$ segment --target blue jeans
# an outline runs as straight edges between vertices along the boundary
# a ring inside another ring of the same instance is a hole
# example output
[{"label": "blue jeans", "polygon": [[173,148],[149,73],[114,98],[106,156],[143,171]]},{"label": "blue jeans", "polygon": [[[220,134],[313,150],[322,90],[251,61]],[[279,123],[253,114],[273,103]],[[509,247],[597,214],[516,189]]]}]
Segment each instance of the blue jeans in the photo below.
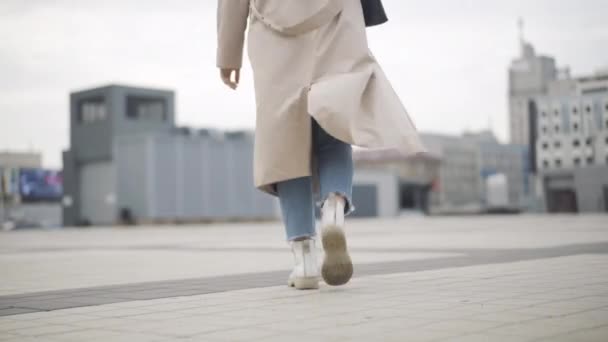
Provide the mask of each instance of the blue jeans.
[{"label": "blue jeans", "polygon": [[[317,172],[319,179],[321,203],[329,194],[334,193],[341,195],[346,199],[345,213],[350,213],[352,206],[351,202],[353,170],[352,149],[350,145],[335,138],[324,131],[313,118],[312,120],[312,150],[317,160]],[[316,235],[315,222],[315,208],[314,204],[312,176],[287,180],[276,184],[284,223],[288,240],[293,240],[301,238],[312,237]]]}]

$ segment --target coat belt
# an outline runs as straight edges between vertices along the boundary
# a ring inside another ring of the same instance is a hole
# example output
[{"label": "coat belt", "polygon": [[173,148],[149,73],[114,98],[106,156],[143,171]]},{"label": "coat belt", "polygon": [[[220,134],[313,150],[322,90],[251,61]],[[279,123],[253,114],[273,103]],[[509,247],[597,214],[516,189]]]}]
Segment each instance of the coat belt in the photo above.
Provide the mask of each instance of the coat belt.
[{"label": "coat belt", "polygon": [[257,9],[256,0],[250,0],[250,8],[252,16],[261,21],[265,25],[271,29],[280,33],[281,34],[289,36],[297,36],[309,32],[318,28],[327,23],[341,12],[343,8],[342,0],[328,0],[327,2],[318,12],[298,23],[290,26],[285,26],[278,24],[270,18],[266,17]]}]

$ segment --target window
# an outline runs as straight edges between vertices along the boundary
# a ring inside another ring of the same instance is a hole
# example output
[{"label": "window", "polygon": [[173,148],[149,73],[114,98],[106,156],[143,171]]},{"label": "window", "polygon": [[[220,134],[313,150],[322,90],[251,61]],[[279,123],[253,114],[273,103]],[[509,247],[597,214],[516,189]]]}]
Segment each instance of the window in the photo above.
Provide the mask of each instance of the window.
[{"label": "window", "polygon": [[545,133],[547,133],[547,127],[545,126],[542,127],[542,132]]},{"label": "window", "polygon": [[78,108],[77,117],[78,122],[87,124],[102,121],[107,118],[107,113],[104,99],[100,97],[96,98],[87,99],[80,101]]},{"label": "window", "polygon": [[574,159],[574,164],[577,166],[579,166],[581,161],[580,158],[579,159],[578,157]]},{"label": "window", "polygon": [[575,106],[572,110],[573,114],[576,114],[574,115],[578,114],[578,111],[576,107]]},{"label": "window", "polygon": [[561,146],[561,145],[560,141],[555,141],[554,143],[554,147],[556,148],[560,148]]},{"label": "window", "polygon": [[138,119],[150,121],[165,121],[167,118],[166,108],[167,108],[165,99],[161,98],[133,96],[127,96],[127,108],[126,115],[128,119],[138,120]]},{"label": "window", "polygon": [[561,159],[556,159],[555,162],[556,167],[561,167]]},{"label": "window", "polygon": [[[549,166],[549,162],[547,160],[543,160],[543,168],[548,168]],[[608,157],[607,158],[608,160]]]},{"label": "window", "polygon": [[587,164],[593,164],[594,162],[594,158],[592,157],[587,157]]},{"label": "window", "polygon": [[576,138],[573,142],[573,146],[576,147],[580,146],[580,141],[577,139]]},{"label": "window", "polygon": [[589,146],[591,146],[593,141],[592,138],[587,138],[586,140],[586,144]]},{"label": "window", "polygon": [[556,116],[560,115],[559,114],[558,110],[554,110],[554,115]]},{"label": "window", "polygon": [[577,123],[574,123],[573,127],[574,131],[578,131],[579,126],[578,125]]},{"label": "window", "polygon": [[542,111],[544,112],[541,113],[542,117],[546,117],[546,112]]},{"label": "window", "polygon": [[555,132],[559,132],[559,127],[557,124],[555,127]]},{"label": "window", "polygon": [[586,107],[586,112],[589,113],[591,113],[591,107],[589,106]]},{"label": "window", "polygon": [[545,150],[548,149],[548,142],[547,144],[546,142],[542,144],[542,148]]}]

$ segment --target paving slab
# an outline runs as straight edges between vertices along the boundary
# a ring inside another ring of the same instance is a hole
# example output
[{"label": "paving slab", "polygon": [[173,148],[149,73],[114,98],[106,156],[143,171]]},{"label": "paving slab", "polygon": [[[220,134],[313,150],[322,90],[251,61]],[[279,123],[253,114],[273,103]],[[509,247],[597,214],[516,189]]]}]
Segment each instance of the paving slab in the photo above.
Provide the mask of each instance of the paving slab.
[{"label": "paving slab", "polygon": [[344,287],[322,285],[319,291],[297,291],[284,285],[292,260],[277,223],[233,224],[175,227],[101,228],[81,230],[0,232],[0,267],[3,277],[0,286],[0,341],[286,341],[529,341],[608,341],[608,220],[606,215],[548,216],[520,215],[509,216],[438,218],[403,218],[387,220],[352,220],[348,228],[349,242],[355,263],[355,277]]}]

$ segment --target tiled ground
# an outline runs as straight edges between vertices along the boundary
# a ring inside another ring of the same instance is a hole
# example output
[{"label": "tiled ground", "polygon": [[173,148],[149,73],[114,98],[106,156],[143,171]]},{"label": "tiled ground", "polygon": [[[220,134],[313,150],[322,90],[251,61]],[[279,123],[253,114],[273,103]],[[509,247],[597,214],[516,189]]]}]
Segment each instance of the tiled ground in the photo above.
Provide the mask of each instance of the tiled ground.
[{"label": "tiled ground", "polygon": [[[608,341],[608,220],[606,216],[554,217],[497,217],[448,218],[353,221],[349,227],[349,239],[357,264],[353,281],[344,287],[323,287],[318,291],[295,291],[283,285],[290,259],[275,224],[139,229],[97,229],[85,231],[39,232],[0,233],[1,306],[12,298],[13,309],[27,307],[25,297],[32,303],[57,300],[64,302],[71,296],[72,308],[47,307],[48,311],[18,314],[10,313],[0,317],[0,341],[390,341]],[[86,299],[104,296],[117,299],[109,304],[91,305]],[[169,263],[154,263],[165,258],[174,263],[175,272]],[[231,268],[240,261],[251,267]],[[137,262],[130,263],[128,255],[135,256]],[[139,267],[149,268],[137,276]],[[36,268],[40,273],[27,274]]]}]

